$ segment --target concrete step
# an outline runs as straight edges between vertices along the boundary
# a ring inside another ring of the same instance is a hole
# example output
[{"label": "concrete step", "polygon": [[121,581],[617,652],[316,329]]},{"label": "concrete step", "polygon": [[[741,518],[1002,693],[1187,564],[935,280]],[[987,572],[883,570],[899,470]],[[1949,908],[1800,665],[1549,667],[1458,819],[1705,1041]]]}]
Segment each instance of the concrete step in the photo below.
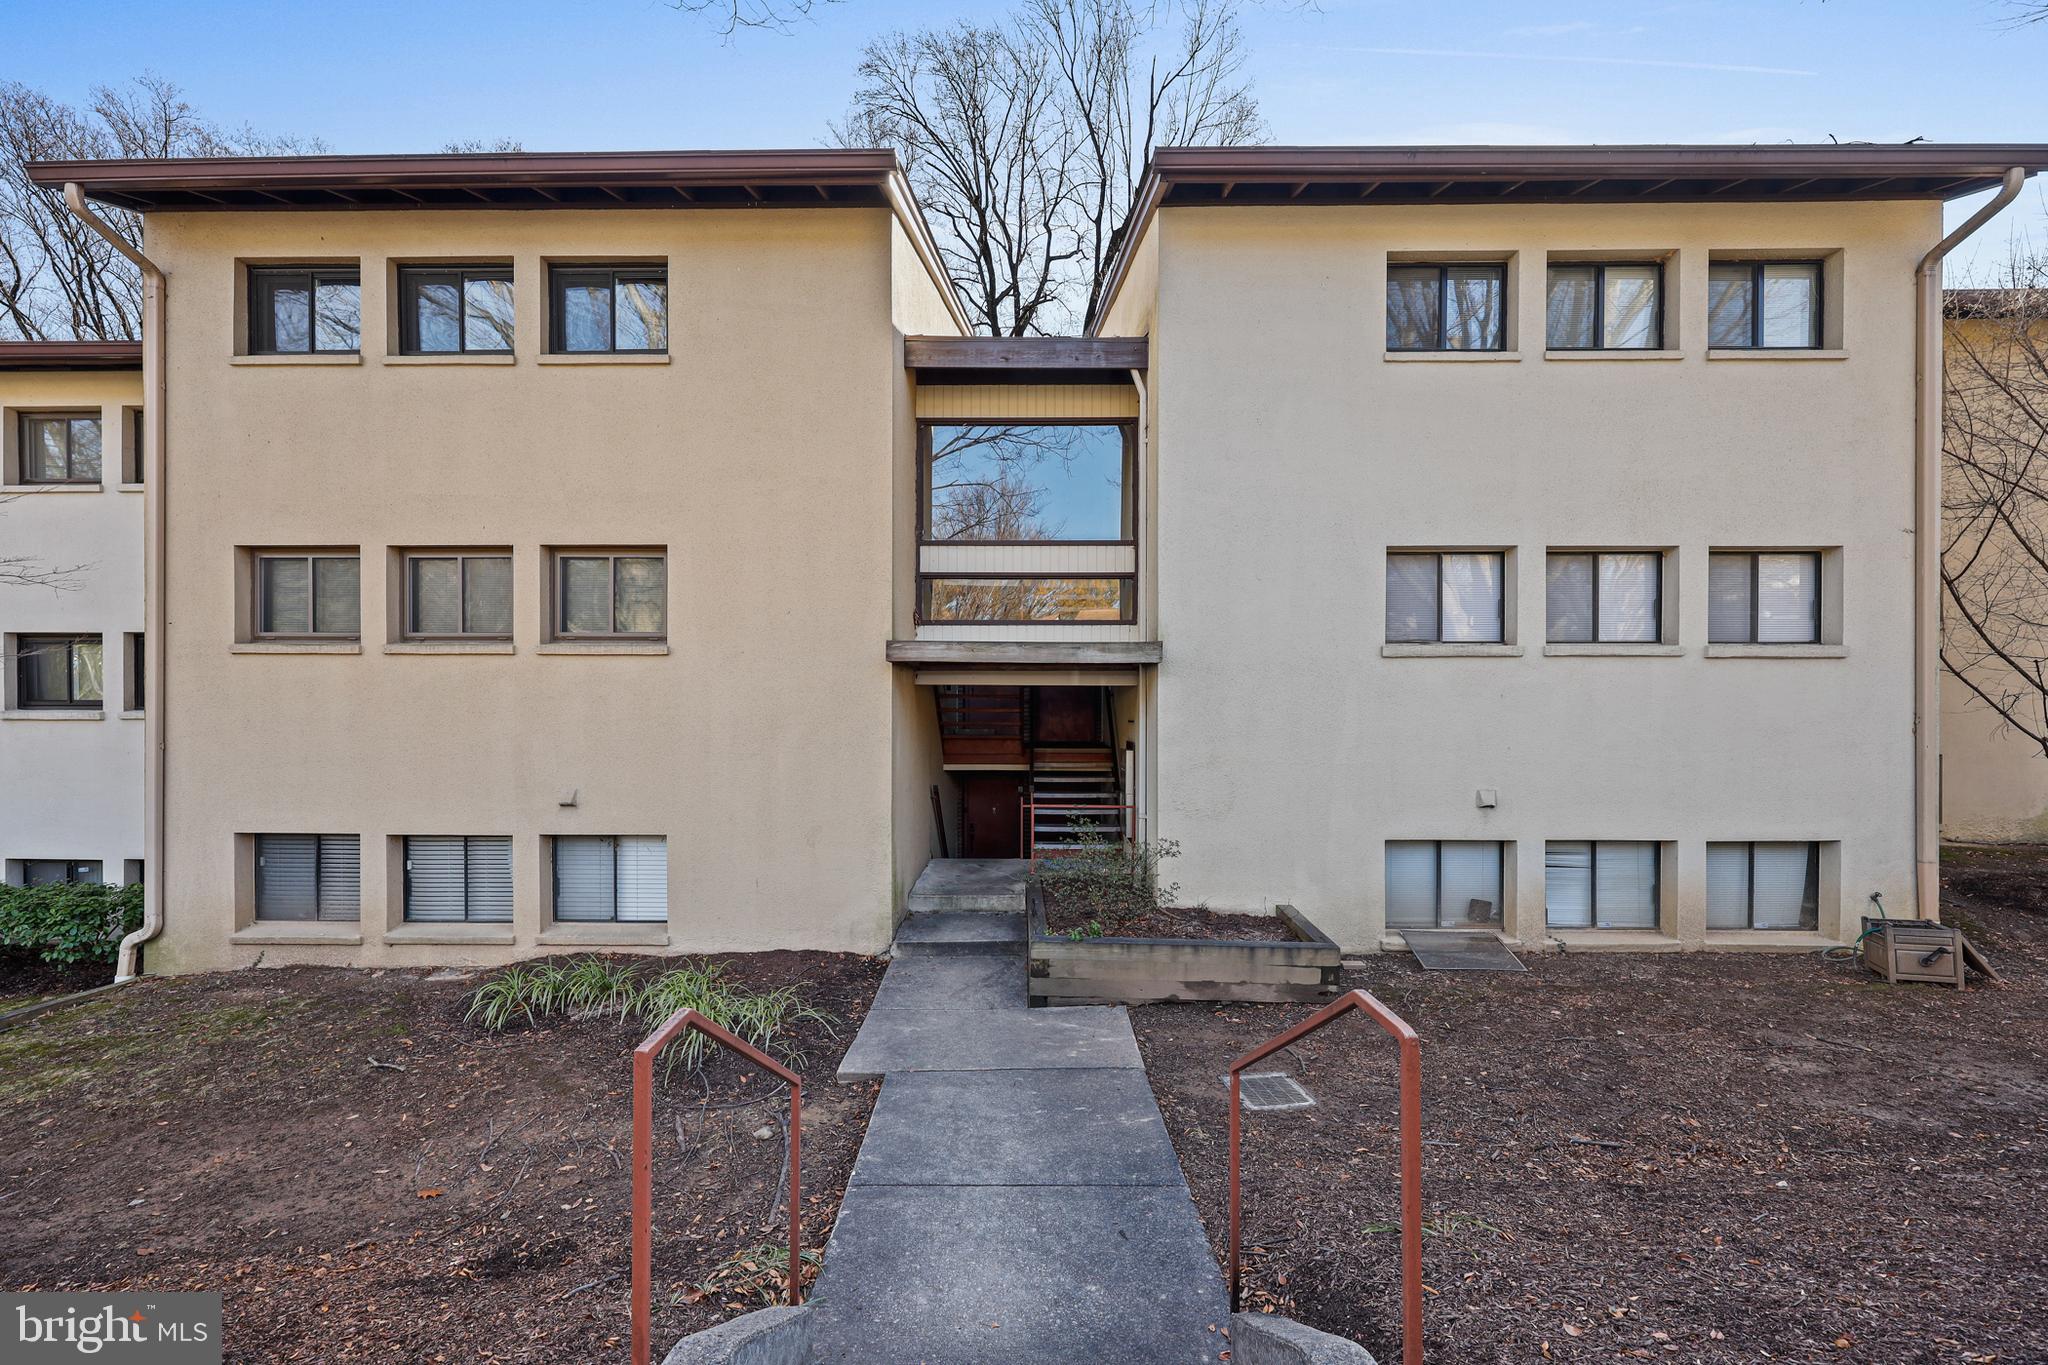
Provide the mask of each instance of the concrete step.
[{"label": "concrete step", "polygon": [[1028,1008],[1027,966],[1012,946],[1007,945],[996,952],[898,957],[888,968],[870,1010],[897,1009],[981,1010]]},{"label": "concrete step", "polygon": [[1012,954],[1020,957],[1025,937],[1024,915],[1020,912],[958,911],[917,912],[907,916],[898,926],[892,950],[897,958],[958,954]]},{"label": "concrete step", "polygon": [[906,1072],[1102,1068],[1143,1068],[1127,1016],[1121,1007],[1087,1006],[1021,1010],[871,1009],[840,1064],[836,1077],[841,1083]]},{"label": "concrete step", "polygon": [[929,862],[906,898],[906,909],[912,914],[948,911],[983,911],[1020,914],[1024,909],[1029,864],[1021,859],[935,859]]}]

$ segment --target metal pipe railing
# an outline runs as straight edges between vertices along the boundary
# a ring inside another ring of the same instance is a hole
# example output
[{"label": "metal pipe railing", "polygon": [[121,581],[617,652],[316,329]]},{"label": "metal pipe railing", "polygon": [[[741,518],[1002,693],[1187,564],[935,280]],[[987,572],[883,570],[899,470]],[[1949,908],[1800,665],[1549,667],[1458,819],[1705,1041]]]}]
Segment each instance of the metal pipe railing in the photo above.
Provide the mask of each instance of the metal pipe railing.
[{"label": "metal pipe railing", "polygon": [[1297,1025],[1238,1058],[1229,1068],[1228,1252],[1230,1310],[1237,1312],[1241,1297],[1241,1119],[1240,1072],[1354,1010],[1368,1015],[1396,1040],[1399,1051],[1403,1365],[1422,1365],[1422,1341],[1420,1056],[1419,1037],[1407,1023],[1366,991],[1355,988]]},{"label": "metal pipe railing", "polygon": [[1037,820],[1040,812],[1058,813],[1075,812],[1121,812],[1119,842],[1128,847],[1134,838],[1135,805],[1129,804],[1104,804],[1049,802],[1037,802],[1027,794],[1024,804],[1024,828],[1021,842],[1023,858],[1036,862],[1038,855],[1038,839]]},{"label": "metal pipe railing", "polygon": [[689,1008],[670,1016],[636,1047],[633,1056],[633,1216],[631,1258],[631,1365],[649,1365],[651,1344],[652,1100],[654,1060],[675,1038],[688,1031],[695,1031],[730,1049],[787,1083],[790,1089],[790,1115],[788,1125],[788,1218],[789,1246],[787,1294],[790,1307],[801,1300],[800,1151],[801,1077],[766,1053]]}]

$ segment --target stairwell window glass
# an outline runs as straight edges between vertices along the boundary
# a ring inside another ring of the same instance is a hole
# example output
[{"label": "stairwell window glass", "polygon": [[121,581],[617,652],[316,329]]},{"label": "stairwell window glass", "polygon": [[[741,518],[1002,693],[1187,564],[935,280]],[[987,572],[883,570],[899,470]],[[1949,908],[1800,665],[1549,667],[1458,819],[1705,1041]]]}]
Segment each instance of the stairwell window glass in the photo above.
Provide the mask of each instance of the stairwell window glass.
[{"label": "stairwell window glass", "polygon": [[1659,846],[1647,841],[1549,841],[1545,849],[1545,902],[1547,923],[1554,928],[1655,929],[1659,918]]},{"label": "stairwell window glass", "polygon": [[1709,555],[1709,643],[1808,644],[1820,641],[1822,555],[1818,552],[1716,552]]},{"label": "stairwell window glass", "polygon": [[358,556],[262,554],[256,557],[256,635],[265,638],[311,638],[356,639],[360,632],[360,565]]},{"label": "stairwell window glass", "polygon": [[668,877],[666,839],[658,836],[556,836],[553,840],[553,903],[555,920],[562,922],[666,922],[668,915]]},{"label": "stairwell window glass", "polygon": [[1623,262],[1551,263],[1548,269],[1547,316],[1547,347],[1554,350],[1660,349],[1663,344],[1663,264],[1652,262]]},{"label": "stairwell window glass", "polygon": [[1128,623],[1134,619],[1130,579],[1122,577],[1084,578],[979,576],[964,575],[947,577],[928,576],[921,580],[919,623],[992,625],[1011,624],[1043,624]]},{"label": "stairwell window glass", "polygon": [[1495,552],[1389,552],[1386,563],[1386,638],[1389,643],[1502,643],[1504,639],[1505,553]]},{"label": "stairwell window glass", "polygon": [[102,637],[95,635],[22,635],[14,638],[16,661],[16,701],[22,709],[102,709],[104,705],[104,647]]},{"label": "stairwell window glass", "polygon": [[1408,352],[1466,351],[1500,351],[1506,349],[1506,265],[1485,263],[1445,265],[1389,264],[1386,291],[1386,346],[1389,351]]},{"label": "stairwell window glass", "polygon": [[562,639],[627,639],[658,640],[666,638],[667,579],[665,554],[641,551],[614,553],[562,553],[556,559],[556,636]]},{"label": "stairwell window glass", "polygon": [[1811,930],[1818,927],[1819,879],[1819,844],[1810,842],[1715,842],[1706,845],[1707,929],[1712,930],[1774,929]]},{"label": "stairwell window glass", "polygon": [[409,922],[509,923],[512,917],[511,839],[503,836],[409,836],[404,839],[404,917]]},{"label": "stairwell window glass", "polygon": [[665,353],[668,349],[669,305],[666,266],[555,266],[550,269],[550,350],[556,353]]},{"label": "stairwell window glass", "polygon": [[1039,544],[1044,543],[1124,544],[1134,540],[1135,441],[1130,423],[1073,421],[1030,423],[921,423],[921,466],[924,488],[922,538],[927,543]]},{"label": "stairwell window glass", "polygon": [[354,266],[249,267],[249,351],[254,354],[351,353],[360,350],[360,274]]},{"label": "stairwell window glass", "polygon": [[1503,904],[1503,844],[1496,841],[1424,841],[1389,841],[1386,845],[1386,923],[1391,928],[1428,928],[1500,923]]},{"label": "stairwell window glass", "polygon": [[19,481],[25,484],[100,483],[102,476],[102,425],[99,416],[80,414],[24,414],[19,421]]},{"label": "stairwell window glass", "polygon": [[1552,552],[1547,559],[1547,640],[1556,643],[1658,643],[1661,637],[1661,552]]}]

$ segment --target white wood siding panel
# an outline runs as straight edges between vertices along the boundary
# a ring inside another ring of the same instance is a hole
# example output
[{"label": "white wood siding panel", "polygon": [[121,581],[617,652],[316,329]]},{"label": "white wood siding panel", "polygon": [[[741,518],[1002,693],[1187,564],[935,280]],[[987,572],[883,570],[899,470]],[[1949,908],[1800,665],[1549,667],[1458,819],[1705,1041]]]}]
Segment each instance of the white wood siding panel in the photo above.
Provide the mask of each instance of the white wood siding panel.
[{"label": "white wood siding panel", "polygon": [[1064,576],[1128,575],[1136,572],[1136,547],[1115,545],[990,545],[948,544],[920,547],[920,572],[934,575],[976,573]]}]

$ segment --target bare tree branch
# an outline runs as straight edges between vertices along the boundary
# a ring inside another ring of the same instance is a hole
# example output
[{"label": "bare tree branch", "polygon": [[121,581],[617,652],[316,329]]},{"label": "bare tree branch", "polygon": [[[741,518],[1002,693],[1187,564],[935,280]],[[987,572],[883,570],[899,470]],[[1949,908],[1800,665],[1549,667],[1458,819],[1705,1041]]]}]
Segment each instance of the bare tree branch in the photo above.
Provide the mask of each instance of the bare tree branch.
[{"label": "bare tree branch", "polygon": [[742,30],[764,30],[787,32],[796,22],[809,18],[820,5],[839,3],[839,0],[669,0],[671,7],[684,13],[705,16],[718,25],[722,35],[729,39]]}]

